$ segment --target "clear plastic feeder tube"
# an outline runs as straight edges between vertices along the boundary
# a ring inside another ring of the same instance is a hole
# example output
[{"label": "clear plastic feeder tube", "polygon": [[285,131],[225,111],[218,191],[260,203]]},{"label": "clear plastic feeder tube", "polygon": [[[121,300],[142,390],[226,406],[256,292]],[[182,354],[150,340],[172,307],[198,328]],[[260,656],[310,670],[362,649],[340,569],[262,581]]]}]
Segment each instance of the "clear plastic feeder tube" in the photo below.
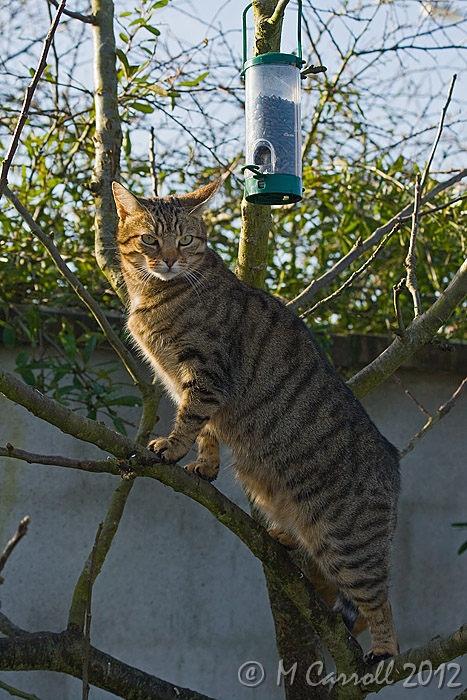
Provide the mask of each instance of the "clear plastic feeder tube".
[{"label": "clear plastic feeder tube", "polygon": [[246,90],[246,163],[258,166],[260,173],[281,173],[301,177],[301,134],[300,105],[300,73],[296,65],[267,63],[253,65],[245,72]]},{"label": "clear plastic feeder tube", "polygon": [[298,201],[301,197],[301,130],[300,97],[300,73],[301,59],[292,54],[268,53],[253,58],[246,62],[244,67],[246,98],[245,112],[246,126],[245,182],[247,200],[268,203],[278,203],[290,201]]}]

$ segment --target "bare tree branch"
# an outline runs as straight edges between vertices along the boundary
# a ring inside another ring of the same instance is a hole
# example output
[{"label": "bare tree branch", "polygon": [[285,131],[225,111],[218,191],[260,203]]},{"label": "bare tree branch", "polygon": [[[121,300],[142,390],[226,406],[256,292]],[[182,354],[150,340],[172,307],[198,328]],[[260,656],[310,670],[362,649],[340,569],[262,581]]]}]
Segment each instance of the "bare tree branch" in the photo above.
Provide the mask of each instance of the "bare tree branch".
[{"label": "bare tree branch", "polygon": [[427,311],[415,318],[405,332],[402,337],[396,337],[390,346],[377,358],[350,379],[348,384],[357,397],[361,397],[380,384],[392,374],[407,359],[413,355],[435,336],[440,327],[446,322],[452,312],[467,296],[467,260],[465,260],[446,289]]},{"label": "bare tree branch", "polygon": [[[30,521],[29,516],[25,516],[20,522],[16,531],[12,538],[8,542],[0,556],[0,572],[2,571],[7,561],[11,554],[22,538],[26,535],[28,527]],[[0,585],[5,580],[0,576]]]},{"label": "bare tree branch", "polygon": [[94,544],[91,555],[90,570],[86,600],[85,622],[84,631],[83,657],[82,668],[82,700],[88,700],[90,687],[89,684],[89,672],[91,644],[91,628],[92,610],[91,606],[93,585],[96,578],[97,560],[97,553],[99,545],[99,541],[102,533],[103,523],[100,523],[96,534]]},{"label": "bare tree branch", "polygon": [[[452,660],[466,653],[467,653],[467,624],[463,624],[458,630],[444,637],[436,637],[424,645],[414,649],[410,649],[396,657],[385,662],[380,677],[385,677],[386,671],[389,677],[394,683],[410,676],[413,672],[413,667],[419,668],[423,661],[430,660],[434,670],[444,663]],[[382,684],[373,684],[369,683],[365,688],[365,692],[377,692],[382,689]]]},{"label": "bare tree branch", "polygon": [[41,700],[37,695],[33,694],[27,693],[7,684],[0,680],[0,689],[4,690],[10,694],[10,696],[21,698],[24,700]]},{"label": "bare tree branch", "polygon": [[30,464],[34,464],[56,466],[95,473],[108,473],[118,475],[122,473],[120,468],[118,467],[119,461],[110,459],[102,460],[86,460],[74,459],[63,456],[55,455],[44,455],[28,452],[14,447],[8,442],[5,448],[0,447],[0,457],[5,457],[22,460]]},{"label": "bare tree branch", "polygon": [[27,87],[20,114],[5,160],[3,161],[0,173],[0,200],[8,183],[8,173],[20,141],[21,134],[26,122],[33,97],[38,85],[39,81],[47,63],[47,56],[67,0],[61,0],[45,40],[39,62],[29,86]]},{"label": "bare tree branch", "polygon": [[452,409],[467,385],[467,377],[465,377],[447,402],[441,405],[435,413],[429,417],[427,421],[420,431],[411,439],[404,449],[400,451],[401,458],[406,456],[418,443],[426,434],[430,430]]},{"label": "bare tree branch", "polygon": [[414,203],[412,219],[412,225],[408,252],[405,261],[406,274],[405,285],[412,297],[414,308],[414,317],[421,315],[421,302],[417,278],[416,265],[417,261],[416,244],[418,229],[421,191],[420,176],[418,173],[416,177]]},{"label": "bare tree branch", "polygon": [[[81,679],[83,646],[84,641],[82,636],[66,631],[61,633],[47,632],[30,633],[14,638],[0,638],[0,670],[49,670],[68,674]],[[156,700],[214,700],[209,697],[195,691],[178,686],[132,667],[105,653],[91,646],[89,654],[90,658],[89,680],[92,685],[129,700],[133,698],[150,697]]]},{"label": "bare tree branch", "polygon": [[116,247],[116,235],[118,220],[111,187],[112,181],[118,179],[120,168],[120,154],[122,134],[118,105],[118,82],[116,64],[116,50],[114,32],[114,4],[112,0],[90,0],[95,22],[92,27],[94,50],[94,101],[96,113],[95,120],[95,156],[92,187],[95,197],[95,252],[97,263],[118,295],[122,294],[122,279],[119,259]]},{"label": "bare tree branch", "polygon": [[402,291],[406,289],[406,281],[404,277],[397,284],[393,286],[393,299],[394,307],[397,323],[397,335],[402,336],[405,330],[405,324],[404,324],[400,300],[400,296]]},{"label": "bare tree branch", "polygon": [[417,407],[426,417],[430,417],[429,413],[423,406],[410,391],[410,390],[405,387],[400,379],[397,375],[393,374],[392,377],[393,381],[399,386],[406,395]]},{"label": "bare tree branch", "polygon": [[446,101],[442,110],[437,132],[429,158],[425,166],[421,179],[420,188],[420,192],[423,193],[434,157],[443,131],[445,118],[446,117],[448,108],[451,101],[455,84],[457,78],[457,74],[454,74],[451,80]]},{"label": "bare tree branch", "polygon": [[[84,23],[89,24],[95,24],[96,21],[93,15],[89,15],[71,11],[64,8],[63,14],[73,19],[76,19]],[[57,8],[59,7],[59,3],[55,0],[47,0],[47,2]]]}]

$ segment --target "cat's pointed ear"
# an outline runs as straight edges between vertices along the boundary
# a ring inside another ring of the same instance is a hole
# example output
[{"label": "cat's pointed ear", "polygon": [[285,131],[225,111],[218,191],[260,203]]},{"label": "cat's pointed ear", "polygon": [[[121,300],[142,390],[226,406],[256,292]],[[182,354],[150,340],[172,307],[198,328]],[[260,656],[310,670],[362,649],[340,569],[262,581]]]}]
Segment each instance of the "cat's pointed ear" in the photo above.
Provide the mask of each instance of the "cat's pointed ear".
[{"label": "cat's pointed ear", "polygon": [[210,183],[190,193],[176,197],[180,200],[182,205],[190,211],[190,213],[201,213],[211,198],[217,191],[221,184],[221,180]]},{"label": "cat's pointed ear", "polygon": [[129,215],[134,215],[141,212],[143,208],[135,196],[131,194],[128,190],[119,183],[114,181],[112,184],[112,188],[117,211],[119,217],[123,222]]}]

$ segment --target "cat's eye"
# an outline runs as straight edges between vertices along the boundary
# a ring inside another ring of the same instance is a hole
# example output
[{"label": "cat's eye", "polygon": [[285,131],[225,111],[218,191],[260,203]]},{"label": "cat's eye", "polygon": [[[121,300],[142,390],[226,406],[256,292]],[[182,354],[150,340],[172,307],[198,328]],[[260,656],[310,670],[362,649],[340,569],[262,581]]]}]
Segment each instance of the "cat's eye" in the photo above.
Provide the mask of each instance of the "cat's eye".
[{"label": "cat's eye", "polygon": [[191,235],[183,235],[179,240],[179,245],[183,246],[187,246],[188,245],[192,242],[194,237]]},{"label": "cat's eye", "polygon": [[141,239],[145,244],[149,245],[153,245],[157,243],[157,240],[155,236],[151,234],[142,234]]}]

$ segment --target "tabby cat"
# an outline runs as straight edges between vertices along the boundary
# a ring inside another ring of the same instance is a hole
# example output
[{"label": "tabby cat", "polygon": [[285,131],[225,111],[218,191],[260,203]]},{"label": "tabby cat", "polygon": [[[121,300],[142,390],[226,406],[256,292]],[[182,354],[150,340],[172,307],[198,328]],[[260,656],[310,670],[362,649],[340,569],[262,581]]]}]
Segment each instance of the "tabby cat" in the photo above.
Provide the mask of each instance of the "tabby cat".
[{"label": "tabby cat", "polygon": [[198,459],[185,467],[210,481],[216,478],[219,468],[219,440],[231,450],[236,475],[252,501],[265,513],[272,535],[284,543],[296,542],[313,557],[326,577],[339,588],[341,610],[361,610],[371,630],[371,648],[366,657],[370,663],[399,652],[388,596],[388,577],[391,541],[395,527],[399,482],[398,451],[380,433],[363,408],[322,353],[304,323],[275,297],[240,282],[208,245],[202,210],[217,188],[217,183],[209,184],[187,195],[152,199],[137,198],[117,182],[112,184],[119,218],[118,245],[129,301],[128,327],[134,339],[179,408],[171,435],[151,441],[148,447],[169,463],[182,459],[197,441]]}]

